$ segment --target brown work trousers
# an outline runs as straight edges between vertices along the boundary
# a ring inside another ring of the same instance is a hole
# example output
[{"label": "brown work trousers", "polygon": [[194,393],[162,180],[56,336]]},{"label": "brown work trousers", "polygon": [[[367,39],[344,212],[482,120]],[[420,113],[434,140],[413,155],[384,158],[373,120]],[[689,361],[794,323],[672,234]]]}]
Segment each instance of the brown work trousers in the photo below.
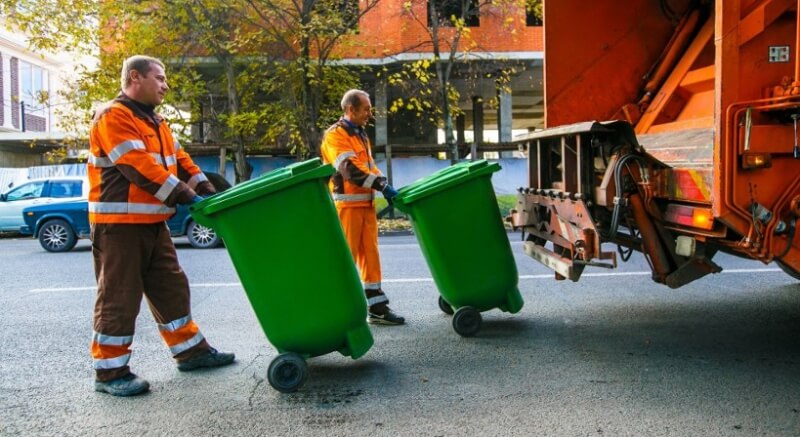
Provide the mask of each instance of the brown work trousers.
[{"label": "brown work trousers", "polygon": [[[94,331],[105,336],[133,336],[137,317],[140,309],[142,296],[146,296],[151,311],[157,323],[166,324],[190,316],[190,292],[188,280],[177,259],[177,254],[166,222],[153,224],[92,224],[91,235],[95,272],[98,285],[93,323]],[[97,381],[109,381],[130,373],[129,366],[114,368],[96,369]],[[180,362],[206,352],[210,347],[204,339],[196,345],[175,355],[175,359]],[[96,346],[93,342],[93,353]]]}]

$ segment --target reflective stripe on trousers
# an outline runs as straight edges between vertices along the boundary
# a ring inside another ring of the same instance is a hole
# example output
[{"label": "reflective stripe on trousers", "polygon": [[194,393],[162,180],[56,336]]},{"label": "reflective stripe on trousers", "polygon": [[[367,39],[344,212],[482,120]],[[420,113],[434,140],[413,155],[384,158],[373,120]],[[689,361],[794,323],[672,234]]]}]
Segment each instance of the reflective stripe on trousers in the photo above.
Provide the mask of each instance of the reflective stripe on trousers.
[{"label": "reflective stripe on trousers", "polygon": [[[367,302],[370,307],[377,304],[386,303],[388,304],[389,301],[387,297],[383,294],[367,298]],[[369,291],[367,291],[367,294],[369,294]]]},{"label": "reflective stripe on trousers", "polygon": [[94,319],[94,331],[100,334],[93,341],[92,358],[106,360],[96,366],[97,380],[106,381],[126,375],[129,371],[127,363],[130,357],[120,358],[130,353],[128,337],[132,338],[143,295],[147,297],[149,306],[167,344],[179,361],[203,352],[209,347],[190,315],[190,296],[188,279],[178,263],[177,255],[166,224],[162,222],[155,224],[93,224],[91,234],[96,277],[98,285]]},{"label": "reflective stripe on trousers", "polygon": [[177,319],[166,324],[158,324],[160,333],[173,355],[177,355],[197,345],[205,339],[190,315],[187,316]]},{"label": "reflective stripe on trousers", "polygon": [[131,355],[130,348],[133,339],[133,335],[123,336],[112,336],[99,333],[94,331],[91,346],[91,351],[93,359],[93,365],[94,369],[111,369],[127,366]]}]

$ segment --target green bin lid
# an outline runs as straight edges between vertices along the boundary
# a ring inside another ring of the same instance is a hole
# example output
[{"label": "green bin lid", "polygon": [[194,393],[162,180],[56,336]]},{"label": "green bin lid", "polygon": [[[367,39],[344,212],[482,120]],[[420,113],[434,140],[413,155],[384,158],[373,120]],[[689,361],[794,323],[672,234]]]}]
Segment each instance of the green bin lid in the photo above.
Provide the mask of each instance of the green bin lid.
[{"label": "green bin lid", "polygon": [[330,164],[322,165],[321,158],[315,158],[271,171],[259,177],[245,182],[190,206],[191,212],[199,212],[205,215],[211,215],[220,211],[268,194],[278,191],[305,181],[320,178],[328,178],[335,172]]},{"label": "green bin lid", "polygon": [[469,180],[499,171],[502,167],[497,163],[489,163],[486,159],[459,163],[438,171],[426,177],[420,179],[407,186],[400,189],[397,196],[394,199],[394,205],[403,211],[403,207],[419,200],[442,191],[461,184]]}]

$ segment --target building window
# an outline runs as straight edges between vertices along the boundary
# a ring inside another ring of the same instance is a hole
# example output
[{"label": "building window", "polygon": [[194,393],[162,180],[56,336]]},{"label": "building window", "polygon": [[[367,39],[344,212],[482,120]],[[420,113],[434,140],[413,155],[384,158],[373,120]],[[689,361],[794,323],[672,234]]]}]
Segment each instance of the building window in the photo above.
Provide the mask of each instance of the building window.
[{"label": "building window", "polygon": [[3,56],[0,52],[0,126],[5,126],[5,114],[7,113],[6,108],[6,101],[4,97],[4,91],[6,84],[3,77]]},{"label": "building window", "polygon": [[339,5],[339,9],[341,13],[343,26],[347,29],[358,30],[359,10],[359,5],[358,0],[340,0]]},{"label": "building window", "polygon": [[526,26],[533,27],[538,27],[543,26],[543,22],[542,18],[538,17],[533,13],[529,12],[526,12]]},{"label": "building window", "polygon": [[541,2],[537,2],[532,0],[526,0],[526,26],[533,27],[539,27],[543,25],[542,13],[542,9]]},{"label": "building window", "polygon": [[34,115],[45,118],[48,111],[49,98],[48,75],[47,71],[42,68],[20,60],[19,65],[19,77],[20,101],[25,103],[25,114]]},{"label": "building window", "polygon": [[[480,23],[479,5],[478,0],[428,0],[428,11],[431,11],[430,2],[434,2],[433,6],[436,12],[436,19],[439,26],[454,26],[453,19],[464,19],[468,27],[479,27]],[[429,12],[428,17],[428,26],[431,27],[433,18]]]}]

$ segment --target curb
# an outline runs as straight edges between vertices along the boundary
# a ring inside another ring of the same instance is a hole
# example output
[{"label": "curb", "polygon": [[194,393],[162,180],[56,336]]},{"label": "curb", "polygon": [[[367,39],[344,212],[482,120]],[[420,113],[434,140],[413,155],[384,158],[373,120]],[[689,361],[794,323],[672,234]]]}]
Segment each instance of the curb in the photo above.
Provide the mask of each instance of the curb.
[{"label": "curb", "polygon": [[389,230],[385,231],[379,231],[378,234],[379,237],[406,236],[409,236],[416,235],[410,230]]}]

